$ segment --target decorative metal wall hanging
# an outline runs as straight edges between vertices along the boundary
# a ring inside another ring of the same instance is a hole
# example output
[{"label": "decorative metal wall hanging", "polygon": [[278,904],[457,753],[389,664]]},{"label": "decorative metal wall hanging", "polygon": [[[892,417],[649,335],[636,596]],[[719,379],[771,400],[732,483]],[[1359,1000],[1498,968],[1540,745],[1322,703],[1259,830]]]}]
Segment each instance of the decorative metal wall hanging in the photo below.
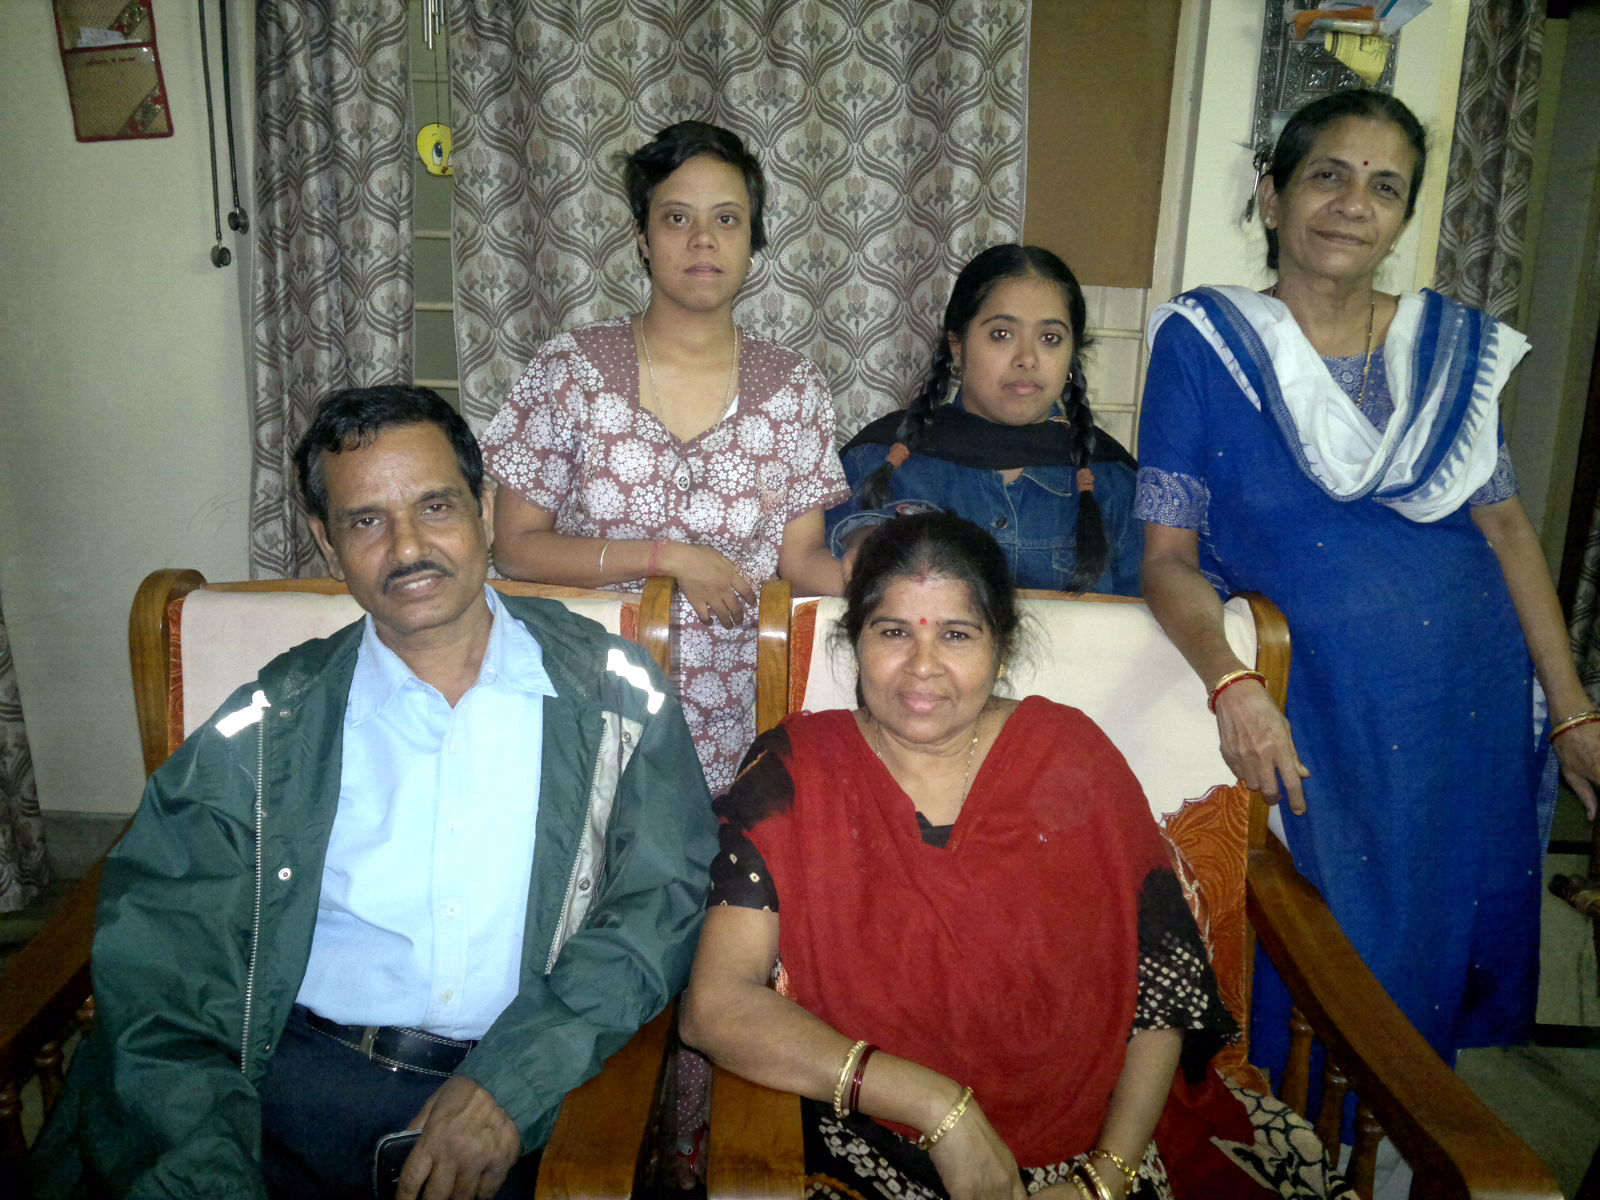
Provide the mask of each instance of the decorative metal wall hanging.
[{"label": "decorative metal wall hanging", "polygon": [[1324,45],[1324,38],[1314,30],[1302,40],[1296,40],[1293,13],[1328,7],[1316,0],[1264,0],[1263,30],[1252,138],[1255,150],[1270,149],[1288,118],[1305,104],[1331,92],[1350,87],[1368,87],[1392,94],[1398,54],[1399,33],[1390,36],[1387,61],[1377,82],[1369,84],[1341,61]]}]

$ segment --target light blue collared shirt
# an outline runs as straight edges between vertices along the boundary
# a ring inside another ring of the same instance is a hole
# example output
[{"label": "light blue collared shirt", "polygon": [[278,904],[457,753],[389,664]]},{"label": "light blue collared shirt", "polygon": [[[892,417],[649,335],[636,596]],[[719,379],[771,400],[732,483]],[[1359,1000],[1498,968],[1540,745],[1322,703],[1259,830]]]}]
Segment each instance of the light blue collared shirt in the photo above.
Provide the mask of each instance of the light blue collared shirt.
[{"label": "light blue collared shirt", "polygon": [[556,695],[535,637],[486,589],[493,623],[478,679],[453,708],[380,640],[368,615],[345,712],[340,796],[323,872],[313,944],[297,1000],[327,1019],[346,1024],[407,1026],[458,1039],[479,1038],[518,992],[541,770],[544,697]]}]

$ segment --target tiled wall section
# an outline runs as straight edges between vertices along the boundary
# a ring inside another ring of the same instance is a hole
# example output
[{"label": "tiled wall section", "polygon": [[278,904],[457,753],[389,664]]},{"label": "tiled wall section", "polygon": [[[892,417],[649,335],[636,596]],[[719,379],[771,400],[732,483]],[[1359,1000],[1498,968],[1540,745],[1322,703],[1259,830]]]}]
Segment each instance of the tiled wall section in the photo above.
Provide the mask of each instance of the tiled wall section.
[{"label": "tiled wall section", "polygon": [[1144,340],[1145,319],[1152,302],[1150,290],[1085,286],[1089,332],[1094,341],[1086,361],[1090,390],[1090,403],[1099,425],[1136,454],[1137,418],[1147,356]]}]

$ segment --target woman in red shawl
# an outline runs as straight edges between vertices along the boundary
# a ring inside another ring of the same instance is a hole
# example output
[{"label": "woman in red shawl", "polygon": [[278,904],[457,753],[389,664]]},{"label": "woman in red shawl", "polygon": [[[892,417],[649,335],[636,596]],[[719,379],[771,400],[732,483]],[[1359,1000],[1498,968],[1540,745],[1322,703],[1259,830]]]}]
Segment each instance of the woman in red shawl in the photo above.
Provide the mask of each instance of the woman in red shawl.
[{"label": "woman in red shawl", "polygon": [[[1020,614],[1004,558],[990,536],[957,516],[930,513],[886,523],[864,543],[849,586],[843,627],[858,660],[861,709],[796,715],[756,741],[735,786],[718,804],[723,824],[709,911],[682,1017],[682,1036],[731,1071],[804,1097],[809,1196],[1015,1200],[1047,1189],[1053,1198],[1311,1196],[1348,1195],[1306,1124],[1272,1098],[1233,1091],[1203,1065],[1234,1029],[1143,792],[1120,754],[1084,714],[1035,696],[1016,702],[992,694],[1016,640]],[[1181,1059],[1188,1079],[1173,1089]]]}]

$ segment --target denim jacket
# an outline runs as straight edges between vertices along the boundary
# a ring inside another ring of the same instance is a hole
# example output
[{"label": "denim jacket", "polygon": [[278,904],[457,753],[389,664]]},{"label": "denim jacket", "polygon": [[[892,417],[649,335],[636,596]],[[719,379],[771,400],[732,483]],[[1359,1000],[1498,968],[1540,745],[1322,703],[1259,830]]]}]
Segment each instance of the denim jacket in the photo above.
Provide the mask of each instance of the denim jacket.
[{"label": "denim jacket", "polygon": [[[866,443],[850,449],[841,457],[853,496],[825,513],[831,548],[836,556],[842,555],[846,538],[857,530],[909,512],[949,510],[989,530],[1005,554],[1017,586],[1063,590],[1076,563],[1076,528],[1078,497],[1075,468],[1059,466],[1025,468],[1018,480],[1007,485],[998,472],[964,466],[926,455],[912,455],[892,474],[884,507],[864,509],[859,497],[863,482],[884,462],[890,447]],[[1127,595],[1139,595],[1143,527],[1132,515],[1135,473],[1120,462],[1093,463],[1096,496],[1105,525],[1108,548],[1108,565],[1087,591]]]}]

